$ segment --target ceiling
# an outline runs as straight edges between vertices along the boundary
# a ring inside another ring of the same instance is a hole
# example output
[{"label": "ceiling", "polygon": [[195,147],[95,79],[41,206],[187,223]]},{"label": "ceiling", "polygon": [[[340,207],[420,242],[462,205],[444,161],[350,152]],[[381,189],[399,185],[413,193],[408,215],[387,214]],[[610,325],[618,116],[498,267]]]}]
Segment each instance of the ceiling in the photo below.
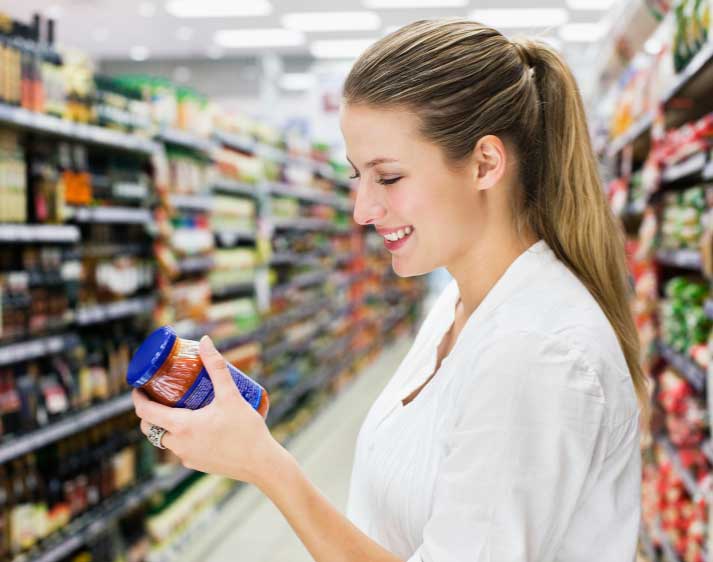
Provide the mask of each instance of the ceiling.
[{"label": "ceiling", "polygon": [[[282,26],[282,16],[288,13],[318,11],[365,11],[363,0],[331,0],[328,4],[312,0],[270,0],[272,11],[269,15],[256,17],[208,18],[178,18],[166,12],[165,0],[3,0],[1,9],[20,19],[29,20],[34,12],[54,15],[57,19],[57,38],[59,43],[81,49],[97,59],[130,59],[132,54],[156,59],[217,58],[261,54],[265,49],[248,48],[230,49],[218,47],[214,42],[214,32],[223,29],[241,29],[278,28]],[[315,39],[367,39],[379,37],[391,26],[399,26],[415,19],[454,16],[467,16],[473,9],[534,8],[567,8],[566,0],[471,0],[462,8],[420,8],[371,10],[377,12],[381,20],[380,28],[370,31],[307,32],[305,44],[295,47],[269,48],[273,52],[288,54],[306,54],[311,41]],[[612,11],[569,11],[570,22],[597,22]],[[562,51],[578,53],[586,45],[564,43]],[[557,28],[549,28],[549,35],[557,36]],[[233,2],[253,3],[255,0],[233,0]],[[202,0],[196,0],[195,4],[200,5]],[[504,32],[513,31],[500,27]]]}]

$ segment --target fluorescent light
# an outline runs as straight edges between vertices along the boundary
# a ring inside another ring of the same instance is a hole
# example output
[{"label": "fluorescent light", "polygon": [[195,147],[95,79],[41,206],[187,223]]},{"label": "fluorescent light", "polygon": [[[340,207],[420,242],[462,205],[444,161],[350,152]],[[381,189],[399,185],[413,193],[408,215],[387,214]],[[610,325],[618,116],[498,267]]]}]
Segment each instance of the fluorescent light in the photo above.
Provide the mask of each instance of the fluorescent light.
[{"label": "fluorescent light", "polygon": [[366,8],[375,9],[399,9],[422,8],[447,8],[464,7],[468,5],[468,0],[364,0],[363,4]]},{"label": "fluorescent light", "polygon": [[285,14],[282,19],[283,26],[290,29],[295,29],[303,31],[338,31],[361,30],[369,30],[378,29],[381,25],[380,17],[375,12],[306,12]]},{"label": "fluorescent light", "polygon": [[156,12],[156,6],[153,2],[149,2],[145,1],[140,3],[138,9],[140,16],[147,18],[153,17]]},{"label": "fluorescent light", "polygon": [[130,49],[130,58],[135,61],[143,61],[149,59],[149,49],[145,46],[135,46]]},{"label": "fluorescent light", "polygon": [[567,22],[569,17],[568,12],[563,9],[553,8],[551,9],[485,9],[472,11],[469,15],[469,18],[476,21],[499,29],[522,28],[557,27]]},{"label": "fluorescent light", "polygon": [[313,41],[310,47],[310,51],[313,56],[317,58],[356,58],[372,44],[377,40],[375,39],[358,39],[356,40],[321,40]]},{"label": "fluorescent light", "polygon": [[566,3],[568,8],[574,10],[606,11],[612,7],[617,0],[567,0]]},{"label": "fluorescent light", "polygon": [[596,42],[603,38],[607,32],[607,26],[599,22],[597,23],[571,23],[563,25],[559,30],[559,35],[561,39],[567,42]]},{"label": "fluorescent light", "polygon": [[165,4],[166,11],[176,17],[187,18],[198,18],[241,17],[262,16],[269,15],[272,11],[272,6],[268,0],[251,0],[250,2],[234,0],[171,0]]},{"label": "fluorescent light", "polygon": [[279,81],[279,84],[282,89],[296,91],[307,90],[314,86],[316,82],[315,76],[310,73],[287,73],[282,75]]},{"label": "fluorescent light", "polygon": [[179,40],[183,41],[187,41],[192,38],[194,34],[194,30],[187,26],[180,26],[176,32],[176,36]]},{"label": "fluorescent light", "polygon": [[304,41],[304,35],[299,31],[276,28],[270,29],[229,29],[217,31],[214,36],[214,42],[218,45],[229,48],[274,47],[294,46],[301,45]]}]

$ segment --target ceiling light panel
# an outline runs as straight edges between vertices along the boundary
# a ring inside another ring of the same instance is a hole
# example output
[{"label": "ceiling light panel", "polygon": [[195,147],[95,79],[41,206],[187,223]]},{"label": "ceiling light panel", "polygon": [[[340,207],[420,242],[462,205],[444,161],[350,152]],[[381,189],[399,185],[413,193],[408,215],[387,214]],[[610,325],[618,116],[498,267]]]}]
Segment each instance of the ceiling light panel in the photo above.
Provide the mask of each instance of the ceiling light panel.
[{"label": "ceiling light panel", "polygon": [[566,3],[568,8],[574,10],[604,11],[606,11],[613,7],[617,0],[567,0]]},{"label": "ceiling light panel", "polygon": [[214,36],[214,41],[217,45],[228,48],[238,48],[281,47],[298,46],[304,43],[304,35],[298,31],[279,28],[265,29],[230,29],[217,31]]},{"label": "ceiling light panel", "polygon": [[248,17],[263,16],[271,14],[273,9],[271,3],[266,0],[252,0],[248,1],[232,0],[171,0],[166,3],[165,8],[168,13],[176,17],[185,18],[209,18],[232,17]]},{"label": "ceiling light panel", "polygon": [[315,85],[316,79],[314,75],[309,73],[285,73],[280,77],[279,84],[282,89],[294,91],[302,91],[310,89]]},{"label": "ceiling light panel", "polygon": [[313,41],[310,46],[310,51],[313,56],[317,58],[356,58],[372,44],[377,40],[375,39],[359,39],[357,40],[321,40]]},{"label": "ceiling light panel", "polygon": [[469,14],[469,18],[476,21],[495,28],[501,29],[557,27],[567,22],[569,18],[568,10],[555,8],[549,9],[528,9],[490,9],[474,10]]},{"label": "ceiling light panel", "polygon": [[282,24],[287,28],[308,32],[329,31],[350,31],[373,30],[378,29],[381,25],[381,20],[377,13],[364,11],[362,12],[309,12],[285,14],[282,19]]},{"label": "ceiling light panel", "polygon": [[559,30],[559,35],[561,39],[567,42],[578,42],[583,43],[592,42],[596,42],[602,39],[607,34],[607,26],[600,22],[596,23],[570,23],[562,26]]},{"label": "ceiling light panel", "polygon": [[466,7],[468,4],[468,0],[363,0],[364,7],[371,9],[399,9],[422,8],[453,8]]}]

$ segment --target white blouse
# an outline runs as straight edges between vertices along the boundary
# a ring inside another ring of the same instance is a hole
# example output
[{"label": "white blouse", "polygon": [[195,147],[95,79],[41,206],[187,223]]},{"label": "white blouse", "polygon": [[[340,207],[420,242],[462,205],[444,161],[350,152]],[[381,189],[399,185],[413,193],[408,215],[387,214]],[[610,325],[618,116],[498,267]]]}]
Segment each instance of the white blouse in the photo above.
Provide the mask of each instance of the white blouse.
[{"label": "white blouse", "polygon": [[406,407],[400,401],[423,383],[434,370],[439,343],[452,324],[459,295],[455,280],[443,291],[425,320],[407,356],[370,410],[358,436],[347,511],[348,517],[365,533],[395,555],[410,562],[633,562],[639,529],[641,476],[638,423],[639,409],[626,362],[614,332],[594,298],[542,240],[518,257],[466,322],[450,354],[445,357],[436,375]]}]

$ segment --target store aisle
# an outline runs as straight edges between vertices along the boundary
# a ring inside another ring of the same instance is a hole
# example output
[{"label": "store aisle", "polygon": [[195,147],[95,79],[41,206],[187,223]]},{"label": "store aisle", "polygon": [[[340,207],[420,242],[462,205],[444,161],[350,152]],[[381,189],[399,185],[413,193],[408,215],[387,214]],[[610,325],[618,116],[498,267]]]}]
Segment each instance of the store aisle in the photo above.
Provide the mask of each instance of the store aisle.
[{"label": "store aisle", "polygon": [[[295,439],[289,447],[311,480],[341,511],[345,511],[355,443],[360,425],[374,400],[393,374],[412,343],[411,338],[403,338],[384,350],[378,358],[369,366],[307,427]],[[276,508],[253,487],[246,487],[221,513],[210,532],[212,540],[205,541],[207,546],[190,553],[183,562],[311,562],[312,558]]]}]

